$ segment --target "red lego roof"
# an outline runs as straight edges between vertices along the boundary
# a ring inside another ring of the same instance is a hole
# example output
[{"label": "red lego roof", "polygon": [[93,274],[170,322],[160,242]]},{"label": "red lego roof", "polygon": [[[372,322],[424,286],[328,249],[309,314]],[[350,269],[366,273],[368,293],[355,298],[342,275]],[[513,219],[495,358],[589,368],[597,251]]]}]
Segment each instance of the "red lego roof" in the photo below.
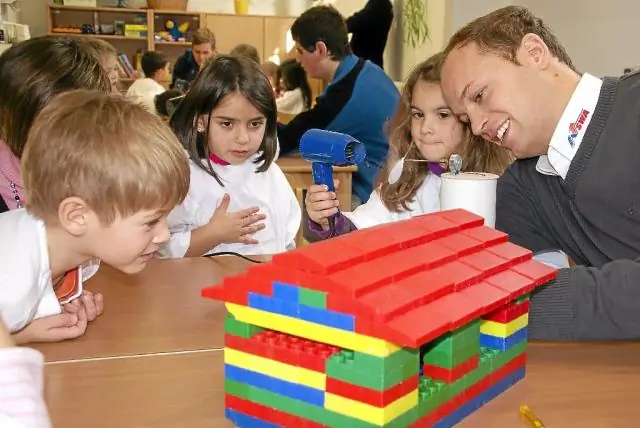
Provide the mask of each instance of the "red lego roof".
[{"label": "red lego roof", "polygon": [[506,234],[483,225],[483,218],[462,210],[450,210],[359,231],[274,256],[271,262],[252,267],[243,275],[226,278],[223,283],[203,290],[203,296],[247,306],[249,292],[272,296],[272,282],[277,281],[327,293],[327,310],[355,315],[355,332],[382,339],[403,346],[416,347],[487,313],[555,278],[556,270],[531,259],[531,252],[509,242]]}]

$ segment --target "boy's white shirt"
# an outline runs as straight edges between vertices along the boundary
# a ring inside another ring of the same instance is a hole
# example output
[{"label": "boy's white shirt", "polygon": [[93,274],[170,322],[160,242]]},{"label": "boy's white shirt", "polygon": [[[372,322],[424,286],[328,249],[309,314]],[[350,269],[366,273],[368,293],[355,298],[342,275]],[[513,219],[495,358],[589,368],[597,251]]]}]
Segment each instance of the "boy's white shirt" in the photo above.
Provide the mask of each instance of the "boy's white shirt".
[{"label": "boy's white shirt", "polygon": [[179,205],[169,214],[168,221],[171,237],[158,253],[160,258],[179,258],[185,255],[190,244],[191,231],[208,223],[226,192],[231,197],[228,212],[234,212],[255,206],[266,216],[264,229],[252,236],[260,243],[253,245],[235,244],[221,244],[209,250],[207,254],[215,252],[234,252],[246,255],[276,254],[295,248],[295,237],[301,224],[301,208],[284,174],[276,163],[272,163],[268,170],[262,173],[255,173],[258,165],[253,162],[256,156],[239,165],[225,165],[212,164],[213,168],[224,184],[224,188],[209,174],[190,160],[191,180],[189,192],[183,203]]},{"label": "boy's white shirt", "polygon": [[[61,313],[61,307],[54,290],[52,281],[45,225],[42,221],[29,214],[25,209],[19,209],[2,213],[0,218],[0,316],[11,333],[18,331],[35,319]],[[81,276],[84,281],[93,276],[99,268],[99,262],[90,262],[82,267]]]},{"label": "boy's white shirt", "polygon": [[343,215],[349,219],[358,229],[362,229],[372,227],[377,225],[395,222],[421,215],[440,211],[440,198],[441,178],[435,174],[429,173],[425,178],[423,182],[418,189],[413,201],[407,204],[408,210],[400,212],[393,212],[386,208],[382,202],[377,189],[372,192],[368,201],[364,204],[359,206],[352,212],[343,212]]},{"label": "boy's white shirt", "polygon": [[158,114],[155,105],[155,98],[156,96],[165,92],[165,88],[153,79],[149,78],[142,78],[135,81],[129,88],[126,93],[126,97],[144,106],[149,111]]}]

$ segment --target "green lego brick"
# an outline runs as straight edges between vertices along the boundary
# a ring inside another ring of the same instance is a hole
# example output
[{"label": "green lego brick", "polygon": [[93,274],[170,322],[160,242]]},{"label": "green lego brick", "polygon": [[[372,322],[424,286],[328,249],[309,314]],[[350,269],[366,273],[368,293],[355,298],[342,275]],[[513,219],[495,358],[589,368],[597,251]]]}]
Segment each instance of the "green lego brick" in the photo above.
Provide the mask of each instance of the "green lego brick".
[{"label": "green lego brick", "polygon": [[259,327],[236,320],[232,314],[227,314],[224,321],[224,329],[225,333],[230,335],[237,336],[245,338],[251,338],[256,334],[265,330]]},{"label": "green lego brick", "polygon": [[530,299],[530,294],[526,294],[519,297],[515,300],[515,303],[519,304]]},{"label": "green lego brick", "polygon": [[314,290],[307,289],[301,287],[299,290],[299,304],[305,305],[317,308],[325,309],[327,308],[326,301],[326,293]]},{"label": "green lego brick", "polygon": [[337,379],[367,388],[382,391],[392,387],[417,374],[419,370],[419,351],[415,349],[401,349],[383,358],[347,350],[343,350],[333,355],[326,363],[326,373],[328,377]]},{"label": "green lego brick", "polygon": [[225,380],[225,393],[281,411],[310,420],[314,422],[332,427],[357,428],[370,428],[379,427],[370,423],[333,412],[321,407],[317,406],[262,389],[229,380]]},{"label": "green lego brick", "polygon": [[480,331],[480,319],[478,319],[454,331],[444,335],[423,347],[423,363],[445,368],[452,368],[478,354],[480,349],[479,339]]}]

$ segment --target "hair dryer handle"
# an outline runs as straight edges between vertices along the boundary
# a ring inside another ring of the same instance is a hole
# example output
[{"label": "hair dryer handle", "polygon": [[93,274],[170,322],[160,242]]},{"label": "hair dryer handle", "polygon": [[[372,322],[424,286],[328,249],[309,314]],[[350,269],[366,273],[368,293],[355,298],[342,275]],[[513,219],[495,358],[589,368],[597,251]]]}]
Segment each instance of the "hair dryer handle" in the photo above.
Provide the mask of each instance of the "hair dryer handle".
[{"label": "hair dryer handle", "polygon": [[328,187],[329,191],[334,192],[335,190],[333,178],[333,169],[331,164],[319,162],[312,162],[312,172],[314,183],[318,185],[325,185]]}]

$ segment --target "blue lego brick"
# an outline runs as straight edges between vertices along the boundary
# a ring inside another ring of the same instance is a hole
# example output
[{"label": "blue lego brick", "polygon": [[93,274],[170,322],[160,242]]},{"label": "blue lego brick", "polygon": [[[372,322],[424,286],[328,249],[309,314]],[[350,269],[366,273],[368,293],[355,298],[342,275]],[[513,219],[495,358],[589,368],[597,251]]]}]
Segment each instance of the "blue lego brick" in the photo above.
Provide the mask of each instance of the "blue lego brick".
[{"label": "blue lego brick", "polygon": [[326,326],[353,332],[355,329],[355,316],[325,309],[305,305],[301,305],[296,302],[275,297],[277,287],[281,292],[290,293],[285,289],[287,284],[279,283],[274,283],[274,297],[267,296],[252,292],[248,292],[248,306],[252,308],[299,319]]},{"label": "blue lego brick", "polygon": [[299,318],[306,321],[348,331],[355,331],[355,317],[352,315],[342,313],[330,310],[303,305],[299,305]]},{"label": "blue lego brick", "polygon": [[316,389],[303,385],[293,383],[231,365],[225,363],[225,375],[226,379],[231,380],[265,390],[317,406],[324,407],[324,401],[325,391]]},{"label": "blue lego brick", "polygon": [[300,292],[298,286],[288,284],[276,281],[274,281],[272,286],[273,288],[273,298],[287,301],[292,302],[299,303],[299,298]]},{"label": "blue lego brick", "polygon": [[299,318],[298,311],[298,303],[290,301],[275,298],[251,292],[248,292],[248,306],[251,308],[257,309],[272,313],[278,314],[295,318]]},{"label": "blue lego brick", "polygon": [[248,415],[237,411],[232,409],[227,408],[225,411],[225,417],[233,423],[235,427],[240,428],[280,428],[280,425],[276,425],[262,420],[253,416]]},{"label": "blue lego brick", "polygon": [[504,392],[520,380],[525,377],[525,368],[521,367],[500,381],[490,387],[473,399],[464,404],[459,408],[447,416],[437,422],[432,428],[447,428],[452,427],[477,410],[485,404]]},{"label": "blue lego brick", "polygon": [[504,351],[527,339],[528,335],[528,330],[526,326],[506,338],[502,338],[494,336],[484,334],[480,334],[480,346],[489,348],[498,349],[504,352]]}]

